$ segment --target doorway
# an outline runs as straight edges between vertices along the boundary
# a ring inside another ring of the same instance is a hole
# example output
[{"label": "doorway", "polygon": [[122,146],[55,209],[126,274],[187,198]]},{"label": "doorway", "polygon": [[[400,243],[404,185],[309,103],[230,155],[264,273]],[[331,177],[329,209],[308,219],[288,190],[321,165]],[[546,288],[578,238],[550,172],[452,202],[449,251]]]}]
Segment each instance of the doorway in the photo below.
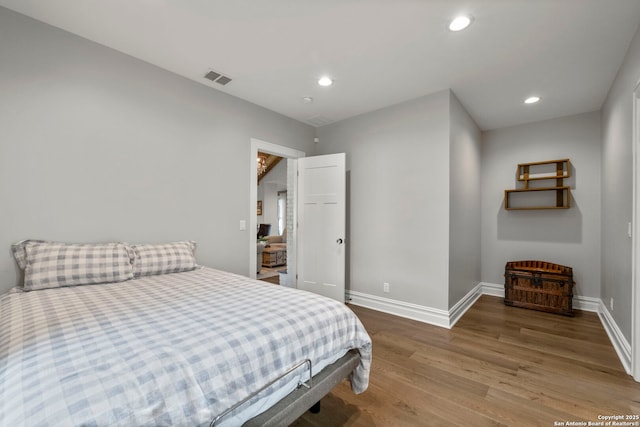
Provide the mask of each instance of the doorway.
[{"label": "doorway", "polygon": [[[286,229],[288,217],[286,210],[287,180],[287,167],[288,159],[278,156],[258,151],[257,162],[258,184],[257,197],[257,217],[258,227],[257,260],[256,265],[257,279],[274,284],[286,284],[288,276],[281,274],[287,270],[287,233]],[[281,283],[280,275],[283,279]]]},{"label": "doorway", "polygon": [[[287,166],[287,209],[289,218],[286,231],[286,250],[287,256],[286,277],[288,286],[296,287],[296,256],[296,229],[295,225],[297,216],[295,207],[297,198],[297,183],[296,174],[297,168],[296,159],[306,156],[304,152],[264,141],[252,138],[250,150],[250,192],[250,206],[256,210],[258,206],[258,181],[257,160],[259,152],[282,157]],[[253,210],[249,218],[248,237],[250,273],[250,278],[257,278],[257,272],[258,252],[257,243],[258,217]],[[272,225],[272,232],[278,231],[277,223]]]}]

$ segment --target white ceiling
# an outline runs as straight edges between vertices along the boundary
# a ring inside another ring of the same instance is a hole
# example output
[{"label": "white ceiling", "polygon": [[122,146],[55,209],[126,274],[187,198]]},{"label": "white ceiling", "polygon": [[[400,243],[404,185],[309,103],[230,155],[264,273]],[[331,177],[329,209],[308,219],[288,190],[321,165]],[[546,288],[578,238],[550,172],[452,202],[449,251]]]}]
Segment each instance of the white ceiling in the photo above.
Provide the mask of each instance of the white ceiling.
[{"label": "white ceiling", "polygon": [[[640,0],[301,0],[0,0],[0,5],[120,51],[200,83],[316,126],[332,122],[442,90],[450,87],[482,129],[492,129],[600,109],[640,21]],[[472,14],[475,22],[466,30],[455,34],[447,29],[449,19],[462,12]],[[232,77],[234,81],[223,87],[202,77],[210,68]],[[336,82],[329,88],[319,87],[315,81],[325,73]],[[536,105],[523,105],[522,100],[533,93],[543,99]],[[302,97],[314,97],[313,103],[305,104]]]}]

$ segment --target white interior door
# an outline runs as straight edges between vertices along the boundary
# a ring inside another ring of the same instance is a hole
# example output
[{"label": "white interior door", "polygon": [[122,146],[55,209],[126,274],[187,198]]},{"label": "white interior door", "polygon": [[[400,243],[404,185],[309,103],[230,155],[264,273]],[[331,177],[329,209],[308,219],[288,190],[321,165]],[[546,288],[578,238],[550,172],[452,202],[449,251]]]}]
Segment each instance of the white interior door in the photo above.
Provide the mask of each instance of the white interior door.
[{"label": "white interior door", "polygon": [[298,161],[298,288],[326,296],[341,302],[345,302],[345,236],[346,176],[345,153],[299,158]]}]

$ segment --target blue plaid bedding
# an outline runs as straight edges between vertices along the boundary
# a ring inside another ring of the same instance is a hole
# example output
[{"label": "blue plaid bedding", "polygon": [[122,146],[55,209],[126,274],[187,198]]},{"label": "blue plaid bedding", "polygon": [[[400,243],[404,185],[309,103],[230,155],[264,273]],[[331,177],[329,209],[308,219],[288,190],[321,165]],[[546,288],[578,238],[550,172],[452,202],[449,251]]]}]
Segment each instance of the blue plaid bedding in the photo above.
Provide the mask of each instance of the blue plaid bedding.
[{"label": "blue plaid bedding", "polygon": [[[367,389],[372,342],[357,317],[344,305],[310,293],[250,280],[245,277],[203,267],[194,271],[141,278],[119,283],[58,288],[26,292],[12,292],[0,296],[0,426],[120,426],[207,425],[218,415],[306,358],[312,359],[315,373],[353,348],[360,349],[361,363],[350,379],[353,391],[359,393]],[[302,368],[278,382],[222,421],[221,425],[238,425],[265,410],[308,378],[308,372]]]}]

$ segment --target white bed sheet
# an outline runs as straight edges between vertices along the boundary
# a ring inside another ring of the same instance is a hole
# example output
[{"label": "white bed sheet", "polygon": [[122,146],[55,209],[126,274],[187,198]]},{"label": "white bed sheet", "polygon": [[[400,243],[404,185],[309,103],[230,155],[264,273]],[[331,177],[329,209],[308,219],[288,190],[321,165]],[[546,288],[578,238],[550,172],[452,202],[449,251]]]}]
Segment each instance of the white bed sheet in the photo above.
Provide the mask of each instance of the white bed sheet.
[{"label": "white bed sheet", "polygon": [[[314,374],[353,348],[359,349],[362,361],[350,380],[356,394],[367,389],[371,354],[371,341],[359,320],[345,305],[307,292],[286,288],[206,267],[189,272],[148,277],[119,283],[71,287],[25,292],[13,292],[0,296],[0,426],[141,425],[207,425],[219,414],[306,358],[313,360]],[[237,426],[269,408],[308,377],[306,369],[300,368],[222,421],[221,426]]]}]

